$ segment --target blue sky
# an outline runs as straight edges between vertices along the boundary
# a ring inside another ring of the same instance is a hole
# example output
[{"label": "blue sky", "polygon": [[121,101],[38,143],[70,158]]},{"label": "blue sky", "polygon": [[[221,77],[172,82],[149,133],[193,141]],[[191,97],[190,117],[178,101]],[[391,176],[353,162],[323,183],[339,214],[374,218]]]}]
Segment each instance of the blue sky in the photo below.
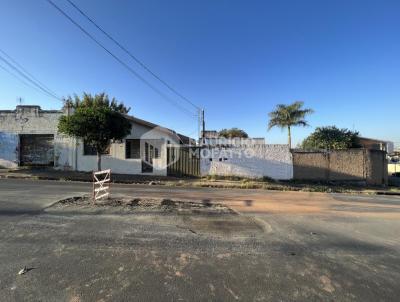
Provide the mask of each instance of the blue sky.
[{"label": "blue sky", "polygon": [[[278,104],[301,100],[316,111],[309,119],[311,127],[294,129],[293,134],[295,144],[319,126],[332,125],[358,130],[363,136],[380,138],[400,142],[399,122],[400,86],[400,1],[243,1],[227,0],[193,1],[187,0],[99,1],[73,0],[76,4],[162,78],[195,103],[206,109],[206,129],[240,127],[255,137],[265,137],[268,143],[286,143],[286,132],[277,129],[266,132],[267,114]],[[134,77],[105,52],[90,40],[44,0],[0,0],[0,48],[6,52],[60,96],[103,91],[132,107],[131,114],[196,137],[197,121],[166,101]],[[38,104],[47,109],[58,109],[62,104],[23,84],[0,69],[0,109],[13,109],[21,96],[26,104]],[[80,16],[65,0],[53,0],[61,7],[146,78],[159,88],[163,88]],[[192,111],[191,106],[181,102],[182,106]]]}]

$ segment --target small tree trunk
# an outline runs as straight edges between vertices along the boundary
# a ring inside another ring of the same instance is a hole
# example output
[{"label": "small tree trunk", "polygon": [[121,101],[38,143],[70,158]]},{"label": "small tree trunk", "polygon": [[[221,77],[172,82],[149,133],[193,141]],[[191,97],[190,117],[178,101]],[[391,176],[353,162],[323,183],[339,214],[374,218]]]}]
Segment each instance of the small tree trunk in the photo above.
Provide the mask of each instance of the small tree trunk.
[{"label": "small tree trunk", "polygon": [[97,152],[97,171],[101,171],[101,153],[99,152]]},{"label": "small tree trunk", "polygon": [[288,141],[289,149],[291,149],[291,129],[289,125],[288,127]]}]

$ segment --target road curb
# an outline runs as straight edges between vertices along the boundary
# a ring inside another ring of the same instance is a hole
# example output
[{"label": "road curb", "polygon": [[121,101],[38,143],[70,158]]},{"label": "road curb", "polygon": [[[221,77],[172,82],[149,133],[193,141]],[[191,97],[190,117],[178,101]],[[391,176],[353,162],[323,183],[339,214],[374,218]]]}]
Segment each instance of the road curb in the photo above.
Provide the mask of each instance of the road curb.
[{"label": "road curb", "polygon": [[[309,191],[305,189],[300,187],[292,189],[286,188],[282,189],[276,188],[263,188],[260,184],[260,187],[254,187],[248,188],[245,186],[241,185],[229,187],[225,186],[222,184],[213,184],[195,185],[197,184],[182,185],[176,184],[178,185],[172,185],[172,187],[202,188],[230,189],[253,190],[260,190],[278,192],[280,191],[283,192],[287,191],[292,192],[296,192],[323,193],[328,194],[332,193],[349,194],[377,195],[400,196],[400,192],[382,191],[356,191],[358,190],[350,191],[339,192],[331,191]],[[46,180],[62,182],[80,182],[89,183],[92,181],[88,179],[74,179],[51,177],[40,176],[24,175],[0,175],[0,179],[13,179],[36,180]],[[149,182],[128,181],[120,180],[113,180],[112,183],[117,184],[123,184],[142,185],[149,184]],[[166,186],[166,183],[159,182],[157,185]]]}]

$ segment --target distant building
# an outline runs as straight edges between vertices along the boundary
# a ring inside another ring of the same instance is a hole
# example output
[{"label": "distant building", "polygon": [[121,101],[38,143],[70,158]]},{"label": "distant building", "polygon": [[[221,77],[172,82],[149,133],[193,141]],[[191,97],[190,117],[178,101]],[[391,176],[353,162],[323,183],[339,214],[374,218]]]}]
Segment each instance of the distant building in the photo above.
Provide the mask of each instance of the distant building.
[{"label": "distant building", "polygon": [[362,148],[368,149],[385,151],[388,153],[392,153],[394,150],[394,143],[390,141],[387,141],[369,138],[364,137],[360,137],[359,140],[359,144],[360,144]]},{"label": "distant building", "polygon": [[242,138],[238,137],[234,138],[227,138],[219,136],[218,131],[214,130],[208,130],[201,133],[202,135],[202,141],[203,139],[202,145],[216,147],[220,146],[223,147],[236,147],[247,146],[266,145],[265,138]]},{"label": "distant building", "polygon": [[201,131],[201,137],[208,138],[218,138],[219,136],[218,131],[214,130],[208,130],[204,131]]},{"label": "distant building", "polygon": [[178,136],[180,140],[180,144],[192,146],[196,146],[196,140],[194,139],[179,133],[177,133],[177,137]]}]

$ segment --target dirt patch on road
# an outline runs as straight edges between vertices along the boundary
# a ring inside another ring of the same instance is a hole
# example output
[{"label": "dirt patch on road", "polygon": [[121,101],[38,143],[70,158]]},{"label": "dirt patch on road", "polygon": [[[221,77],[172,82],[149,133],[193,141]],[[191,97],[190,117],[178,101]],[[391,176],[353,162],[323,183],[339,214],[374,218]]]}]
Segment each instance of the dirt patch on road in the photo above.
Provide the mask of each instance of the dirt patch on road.
[{"label": "dirt patch on road", "polygon": [[130,219],[134,216],[134,221],[138,221],[138,219],[150,219],[153,223],[166,228],[166,232],[170,226],[175,226],[174,231],[187,232],[195,235],[228,238],[245,238],[254,237],[265,233],[265,226],[252,218],[238,213],[222,203],[216,203],[209,200],[201,200],[197,201],[147,198],[133,198],[129,196],[115,196],[114,194],[113,198],[103,200],[93,204],[91,197],[87,196],[74,197],[61,200],[46,210],[49,213],[65,215],[116,215],[117,219]]},{"label": "dirt patch on road", "polygon": [[170,212],[182,215],[191,214],[221,215],[226,214],[237,215],[237,213],[225,205],[218,203],[212,203],[208,201],[195,201],[148,198],[133,198],[129,196],[116,196],[93,203],[91,196],[79,196],[61,200],[47,210],[54,211],[74,211],[93,212],[116,213],[120,212],[131,213],[139,213],[150,212],[148,213],[161,212],[166,213]]}]

